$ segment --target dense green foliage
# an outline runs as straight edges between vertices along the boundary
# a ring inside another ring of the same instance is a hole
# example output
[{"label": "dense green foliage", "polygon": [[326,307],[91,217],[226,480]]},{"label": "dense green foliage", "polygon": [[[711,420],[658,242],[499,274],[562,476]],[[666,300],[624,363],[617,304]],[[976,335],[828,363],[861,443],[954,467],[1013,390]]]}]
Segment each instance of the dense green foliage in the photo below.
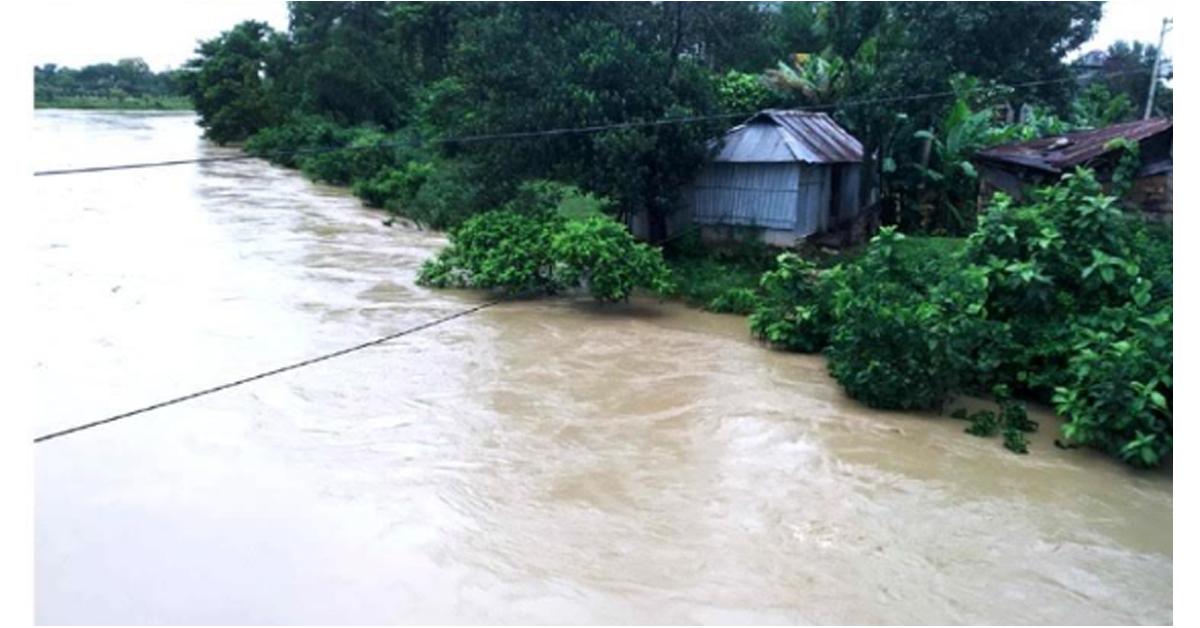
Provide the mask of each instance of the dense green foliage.
[{"label": "dense green foliage", "polygon": [[689,230],[668,242],[664,248],[675,282],[671,295],[682,299],[688,303],[718,313],[750,314],[758,304],[758,287],[761,275],[772,267],[773,253],[758,240],[758,230],[734,230],[732,239],[717,247],[702,242],[698,230]]},{"label": "dense green foliage", "polygon": [[[1094,85],[1103,89],[1129,105],[1127,109],[1122,109],[1118,118],[1136,118],[1142,114],[1150,84],[1154,62],[1157,51],[1154,45],[1141,42],[1118,41],[1110,45],[1096,60],[1090,55],[1082,57],[1075,62],[1079,70],[1086,72],[1091,71],[1101,75]],[[1160,80],[1151,113],[1155,116],[1171,116],[1173,112],[1173,92],[1170,86]],[[1163,76],[1170,77],[1172,72],[1166,71]]]},{"label": "dense green foliage", "polygon": [[561,288],[551,250],[554,234],[563,225],[561,220],[507,210],[497,210],[482,213],[467,220],[460,226],[450,232],[451,244],[421,268],[418,282],[427,286],[490,289],[499,289],[511,294],[536,293],[551,294]]},{"label": "dense green foliage", "polygon": [[575,288],[586,288],[592,296],[601,301],[624,301],[639,287],[662,293],[670,289],[669,272],[658,250],[635,241],[625,227],[607,217],[596,215],[583,218],[569,218],[531,208],[507,208],[485,212],[468,219],[450,233],[451,244],[422,267],[418,280],[420,284],[436,287],[458,287],[500,290],[512,295],[551,294]]},{"label": "dense green foliage", "polygon": [[[420,272],[425,285],[476,287],[523,295],[587,287],[598,300],[624,300],[636,286],[680,296],[713,310],[750,313],[753,334],[778,348],[827,353],[832,374],[853,397],[880,408],[939,408],[955,393],[1003,393],[999,413],[980,415],[976,432],[1000,432],[1013,451],[1024,451],[1026,422],[1010,397],[1053,402],[1067,420],[1066,438],[1148,467],[1171,458],[1171,236],[1128,221],[1088,172],[1081,172],[1019,204],[1000,197],[982,217],[975,212],[976,174],[969,157],[990,144],[1120,121],[1135,115],[1149,75],[1127,81],[1104,72],[1149,67],[1146,47],[1114,46],[1102,68],[1067,65],[1066,56],[1093,36],[1100,13],[1099,2],[947,3],[378,3],[289,3],[290,27],[284,34],[250,21],[200,45],[180,81],[213,141],[246,143],[247,149],[323,182],[351,186],[366,203],[451,232],[451,245]],[[621,222],[638,216],[656,243],[665,240],[667,221],[721,131],[748,109],[823,106],[864,144],[863,199],[877,188],[902,232],[970,236],[967,240],[908,238],[888,229],[856,258],[825,268],[796,257],[728,256],[680,241],[671,245],[674,283],[659,252],[635,241]],[[1129,155],[1111,185],[1119,194],[1134,162]],[[1164,89],[1156,110],[1170,112],[1170,90]],[[706,119],[672,124],[638,124],[693,116]]]},{"label": "dense green foliage", "polygon": [[775,346],[803,352],[816,352],[826,345],[832,324],[833,291],[843,280],[839,270],[820,271],[814,263],[792,253],[779,254],[776,267],[761,277],[759,302],[749,320],[752,333],[757,337]]},{"label": "dense green foliage", "polygon": [[827,350],[830,372],[851,396],[875,407],[893,409],[939,408],[952,391],[958,390],[970,368],[969,357],[977,337],[976,330],[984,312],[982,302],[986,280],[981,272],[962,272],[939,278],[934,260],[906,261],[896,253],[896,243],[904,237],[887,228],[878,236],[860,261],[846,268],[826,316],[834,321]]},{"label": "dense green foliage", "polygon": [[269,56],[273,54],[274,31],[263,22],[246,21],[215,39],[202,42],[196,51],[199,56],[189,61],[179,79],[181,91],[192,99],[207,137],[221,144],[244,140],[252,134],[278,121],[281,116],[269,90],[271,78],[267,73]]},{"label": "dense green foliage", "polygon": [[191,109],[191,102],[182,97],[174,72],[153,73],[143,59],[129,58],[113,63],[94,64],[75,69],[48,64],[34,68],[34,87],[35,107],[100,109],[104,108],[127,109]]},{"label": "dense green foliage", "polygon": [[1027,204],[998,196],[962,248],[944,247],[904,253],[905,238],[885,229],[861,257],[823,273],[793,255],[781,256],[778,268],[764,275],[761,304],[750,319],[752,332],[780,347],[809,352],[824,348],[831,372],[851,396],[877,408],[939,408],[955,393],[995,394],[1001,402],[1000,415],[978,414],[969,430],[982,436],[1002,432],[1007,448],[1025,451],[1024,433],[1034,428],[1011,396],[1016,395],[1052,403],[1066,421],[1062,432],[1070,443],[1098,448],[1137,466],[1155,466],[1170,459],[1172,444],[1172,308],[1171,235],[1169,227],[1147,225],[1126,216],[1088,170],[1078,170],[1056,185],[1038,190]]},{"label": "dense green foliage", "polygon": [[[199,46],[181,81],[210,137],[218,142],[241,142],[259,133],[289,135],[291,149],[323,148],[326,143],[316,131],[330,125],[411,147],[413,152],[364,177],[333,163],[310,164],[308,171],[321,180],[353,183],[367,202],[441,228],[511,201],[524,180],[551,179],[612,200],[607,210],[620,218],[644,215],[652,241],[664,239],[667,218],[681,203],[681,190],[704,160],[710,140],[729,124],[727,120],[619,128],[606,131],[490,141],[429,141],[436,138],[482,136],[753,111],[757,109],[857,101],[857,106],[831,109],[833,115],[863,141],[868,160],[863,192],[874,185],[905,211],[899,223],[904,231],[962,233],[973,226],[968,191],[975,182],[965,156],[1001,136],[991,133],[1000,106],[1034,105],[1034,117],[1010,133],[1021,138],[1119,119],[1131,113],[1132,87],[1113,81],[1092,84],[1079,95],[1071,73],[1096,70],[1067,66],[1065,56],[1093,35],[1101,3],[827,3],[429,3],[289,3],[290,26],[279,34],[260,23],[246,22]],[[1113,68],[1146,64],[1143,48],[1110,50]],[[942,98],[895,100],[895,96],[945,91],[950,84],[966,86],[955,103]],[[1003,84],[1038,81],[1021,90],[1003,89]]]}]

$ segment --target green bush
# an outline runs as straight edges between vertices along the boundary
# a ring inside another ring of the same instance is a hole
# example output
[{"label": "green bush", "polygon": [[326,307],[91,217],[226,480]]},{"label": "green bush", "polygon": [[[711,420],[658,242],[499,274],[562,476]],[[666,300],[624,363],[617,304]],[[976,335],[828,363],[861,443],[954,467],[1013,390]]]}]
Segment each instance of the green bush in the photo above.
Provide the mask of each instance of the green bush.
[{"label": "green bush", "polygon": [[384,169],[394,166],[398,158],[395,149],[385,144],[389,141],[387,135],[371,129],[357,128],[346,132],[346,137],[350,140],[344,145],[345,149],[321,152],[301,157],[300,168],[306,175],[314,180],[336,185],[350,185],[357,181],[369,179]]},{"label": "green bush", "polygon": [[986,280],[980,269],[967,269],[931,287],[926,285],[927,265],[904,263],[896,254],[896,245],[904,237],[886,228],[872,242],[862,260],[846,270],[845,281],[836,289],[833,308],[834,324],[827,352],[830,371],[850,396],[873,407],[889,409],[939,409],[949,396],[960,388],[979,335],[978,328],[984,312],[983,303]]},{"label": "green bush", "polygon": [[450,233],[451,244],[434,259],[422,266],[417,283],[435,287],[465,287],[485,289],[500,289],[510,294],[533,292],[554,292],[558,286],[550,253],[550,246],[555,227],[552,221],[538,219],[509,211],[494,211],[480,214],[466,221]]},{"label": "green bush", "polygon": [[353,187],[353,193],[363,199],[364,203],[371,207],[392,209],[397,211],[411,203],[424,183],[432,174],[437,166],[429,162],[410,161],[400,168],[389,167],[381,169],[371,177],[357,181]]},{"label": "green bush", "polygon": [[607,217],[593,216],[588,218],[565,220],[552,238],[551,255],[559,267],[559,280],[566,285],[585,285],[596,299],[606,301],[627,300],[635,287],[644,287],[662,295],[670,289],[669,272],[659,250],[637,242],[624,226]]},{"label": "green bush", "polygon": [[1076,341],[1069,365],[1069,379],[1056,390],[1053,399],[1057,412],[1068,420],[1062,431],[1071,442],[1100,449],[1136,466],[1154,467],[1169,459],[1172,451],[1172,359],[1172,302],[1160,303],[1153,311],[1144,311],[1150,304],[1149,283],[1135,289],[1134,301],[1120,308],[1111,308],[1081,320],[1075,325]]},{"label": "green bush", "polygon": [[448,160],[437,162],[435,167],[425,174],[422,183],[410,201],[400,205],[393,203],[390,209],[419,223],[435,229],[445,229],[464,224],[467,219],[480,214],[482,198],[484,191],[471,172],[468,164]]},{"label": "green bush", "polygon": [[437,257],[425,263],[419,274],[418,283],[435,287],[463,287],[501,290],[509,294],[553,294],[565,289],[586,287],[597,300],[607,301],[626,300],[637,286],[661,292],[669,290],[669,272],[658,250],[636,242],[624,226],[607,217],[595,216],[584,219],[568,219],[546,211],[518,212],[510,208],[482,213],[469,219],[450,233],[451,243]]},{"label": "green bush", "polygon": [[290,168],[300,168],[300,162],[305,158],[305,151],[339,148],[348,145],[353,139],[352,132],[323,118],[315,116],[304,116],[281,125],[261,129],[247,139],[244,147],[247,152],[264,158],[278,165]]},{"label": "green bush", "polygon": [[761,298],[749,321],[752,334],[776,347],[809,353],[817,352],[826,346],[833,323],[832,299],[843,274],[841,267],[822,272],[811,262],[793,253],[783,253],[778,256],[776,268],[762,275],[760,286]]}]

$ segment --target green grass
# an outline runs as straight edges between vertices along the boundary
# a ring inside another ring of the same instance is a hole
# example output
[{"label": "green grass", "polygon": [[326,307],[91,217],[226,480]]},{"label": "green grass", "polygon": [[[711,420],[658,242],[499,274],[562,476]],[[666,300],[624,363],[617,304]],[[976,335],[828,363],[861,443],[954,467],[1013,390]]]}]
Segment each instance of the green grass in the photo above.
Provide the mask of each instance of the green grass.
[{"label": "green grass", "polygon": [[[692,306],[715,311],[749,314],[752,307],[744,295],[736,295],[736,291],[757,291],[762,274],[774,267],[774,257],[779,251],[763,247],[741,245],[732,250],[719,250],[707,249],[695,241],[681,243],[667,252],[667,261],[672,270],[675,289],[671,296],[682,300]],[[898,255],[911,259],[930,258],[937,261],[939,277],[956,269],[955,254],[965,246],[965,238],[907,236],[898,248]],[[854,262],[866,249],[866,243],[831,253],[819,252],[808,253],[807,257],[822,268]]]},{"label": "green grass", "polygon": [[739,289],[757,290],[760,277],[766,269],[762,264],[749,260],[720,259],[713,256],[669,259],[668,264],[671,268],[676,288],[674,296],[693,306],[708,309],[714,300],[732,290]]},{"label": "green grass", "polygon": [[162,97],[111,98],[85,97],[75,97],[50,100],[35,100],[35,109],[50,109],[117,110],[140,110],[188,111],[193,109],[193,105],[189,98],[178,96],[164,96]]}]

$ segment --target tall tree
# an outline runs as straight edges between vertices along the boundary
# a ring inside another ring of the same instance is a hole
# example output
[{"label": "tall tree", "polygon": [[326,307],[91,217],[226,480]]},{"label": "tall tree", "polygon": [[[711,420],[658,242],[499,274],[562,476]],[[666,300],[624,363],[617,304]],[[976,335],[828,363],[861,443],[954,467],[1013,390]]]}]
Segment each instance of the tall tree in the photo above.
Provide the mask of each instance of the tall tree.
[{"label": "tall tree", "polygon": [[390,3],[368,2],[289,2],[289,32],[278,62],[281,91],[290,92],[288,100],[297,112],[321,115],[344,125],[374,125],[396,129],[407,120],[411,81],[394,28],[393,8]]},{"label": "tall tree", "polygon": [[201,42],[196,51],[198,56],[188,61],[179,77],[181,91],[192,99],[207,137],[221,144],[243,140],[253,133],[278,121],[279,115],[269,93],[270,83],[267,62],[272,53],[272,29],[264,22],[246,21],[210,40]]},{"label": "tall tree", "polygon": [[[661,26],[672,22],[676,9],[668,3],[570,3],[496,4],[464,24],[453,56],[453,85],[437,93],[442,125],[453,136],[593,126],[703,114],[713,106],[713,89],[708,76]],[[512,193],[511,186],[525,178],[556,178],[614,198],[625,213],[649,215],[653,238],[664,237],[666,217],[677,203],[679,190],[704,160],[706,139],[719,129],[692,124],[620,129],[588,134],[576,134],[494,143],[467,144],[452,148],[483,166],[479,170],[489,190],[502,196]]]}]

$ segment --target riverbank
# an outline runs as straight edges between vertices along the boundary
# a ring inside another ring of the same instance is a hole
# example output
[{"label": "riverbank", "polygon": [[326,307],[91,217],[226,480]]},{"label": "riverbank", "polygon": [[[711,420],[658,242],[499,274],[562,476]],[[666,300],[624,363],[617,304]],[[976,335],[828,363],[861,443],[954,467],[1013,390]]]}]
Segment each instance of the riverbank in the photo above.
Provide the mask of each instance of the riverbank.
[{"label": "riverbank", "polygon": [[40,109],[106,110],[117,111],[193,111],[193,105],[189,98],[168,96],[162,97],[128,98],[96,98],[82,97],[35,101],[34,108]]}]

